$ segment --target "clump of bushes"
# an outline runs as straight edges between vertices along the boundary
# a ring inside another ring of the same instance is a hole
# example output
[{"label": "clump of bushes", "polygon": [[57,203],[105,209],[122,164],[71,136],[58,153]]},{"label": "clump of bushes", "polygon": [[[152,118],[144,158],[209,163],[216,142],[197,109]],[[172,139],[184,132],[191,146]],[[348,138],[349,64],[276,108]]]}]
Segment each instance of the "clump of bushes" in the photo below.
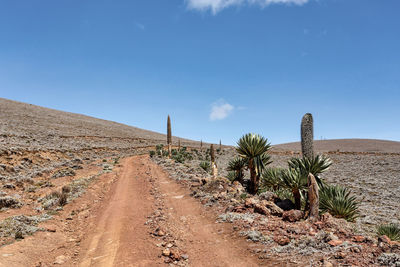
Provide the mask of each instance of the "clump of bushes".
[{"label": "clump of bushes", "polygon": [[67,169],[62,169],[55,172],[52,176],[52,178],[59,178],[69,176],[75,176],[76,174],[74,170],[70,168],[65,168]]},{"label": "clump of bushes", "polygon": [[45,229],[37,227],[39,223],[47,220],[52,217],[46,214],[43,214],[38,216],[28,216],[22,215],[14,216],[7,218],[0,222],[0,237],[6,237],[13,236],[17,239],[21,239],[26,235],[31,235],[37,231],[41,231]]},{"label": "clump of bushes", "polygon": [[308,200],[307,196],[308,186],[308,174],[310,173],[314,175],[319,186],[320,190],[319,189],[320,204],[319,208],[321,213],[329,212],[332,216],[345,219],[352,222],[358,217],[359,210],[358,208],[359,204],[355,197],[351,195],[350,190],[341,186],[329,185],[319,176],[327,170],[328,170],[332,163],[328,157],[317,155],[310,158],[293,158],[289,160],[287,169],[277,168],[269,168],[265,169],[261,177],[260,188],[259,192],[268,191],[274,192],[280,199],[288,199],[294,202],[296,209],[306,208]]},{"label": "clump of bushes", "polygon": [[0,209],[7,208],[20,208],[22,205],[22,203],[18,200],[10,196],[3,196],[5,197],[0,197]]},{"label": "clump of bushes", "polygon": [[[187,160],[193,160],[193,155],[188,150],[187,152],[187,147],[183,147],[179,149],[171,149],[171,158],[177,162],[182,163],[184,163],[186,159]],[[149,153],[150,157],[161,156],[166,157],[168,156],[168,152],[167,150],[163,150],[164,145],[162,144],[158,144],[160,145],[156,145],[156,150],[154,151],[149,151]]]},{"label": "clump of bushes", "polygon": [[42,204],[43,209],[48,210],[56,206],[63,206],[67,204],[67,193],[63,192],[54,191],[42,199],[38,200],[43,203]]},{"label": "clump of bushes", "polygon": [[377,231],[378,235],[383,236],[381,235],[385,235],[393,241],[400,241],[400,226],[399,224],[391,223],[389,224],[385,224],[378,226]]}]

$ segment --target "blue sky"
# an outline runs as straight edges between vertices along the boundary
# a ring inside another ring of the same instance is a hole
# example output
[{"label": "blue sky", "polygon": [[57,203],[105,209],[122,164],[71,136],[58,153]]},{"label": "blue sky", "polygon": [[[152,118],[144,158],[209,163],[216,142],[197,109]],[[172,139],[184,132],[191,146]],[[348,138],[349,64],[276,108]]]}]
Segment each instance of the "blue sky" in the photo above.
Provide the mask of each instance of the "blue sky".
[{"label": "blue sky", "polygon": [[142,1],[122,0],[117,1],[105,0],[18,0],[14,1],[0,0],[0,97],[31,103],[52,108],[94,116],[164,133],[167,114],[171,115],[174,135],[199,140],[232,144],[244,133],[255,132],[264,135],[274,144],[299,140],[299,125],[302,115],[307,112],[313,113],[315,124],[315,138],[367,138],[400,140],[400,15],[400,0],[151,0]]}]

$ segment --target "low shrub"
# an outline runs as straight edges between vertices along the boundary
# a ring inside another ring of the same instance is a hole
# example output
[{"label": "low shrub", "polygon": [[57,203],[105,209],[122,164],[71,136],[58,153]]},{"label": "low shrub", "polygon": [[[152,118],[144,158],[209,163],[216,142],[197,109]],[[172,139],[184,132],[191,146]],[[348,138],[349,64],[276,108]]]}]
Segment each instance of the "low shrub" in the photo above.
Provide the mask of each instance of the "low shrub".
[{"label": "low shrub", "polygon": [[381,235],[385,235],[388,237],[393,241],[400,241],[400,226],[399,224],[391,223],[389,224],[385,224],[378,226],[377,231],[378,235],[383,236]]},{"label": "low shrub", "polygon": [[68,202],[68,194],[64,192],[62,192],[59,197],[58,201],[58,205],[61,206],[65,206]]},{"label": "low shrub", "polygon": [[211,167],[209,162],[207,161],[202,161],[199,165],[204,171],[209,172],[210,168]]},{"label": "low shrub", "polygon": [[173,158],[176,162],[180,163],[184,163],[185,159],[183,154],[179,153],[180,154],[176,154],[172,156],[172,160]]}]

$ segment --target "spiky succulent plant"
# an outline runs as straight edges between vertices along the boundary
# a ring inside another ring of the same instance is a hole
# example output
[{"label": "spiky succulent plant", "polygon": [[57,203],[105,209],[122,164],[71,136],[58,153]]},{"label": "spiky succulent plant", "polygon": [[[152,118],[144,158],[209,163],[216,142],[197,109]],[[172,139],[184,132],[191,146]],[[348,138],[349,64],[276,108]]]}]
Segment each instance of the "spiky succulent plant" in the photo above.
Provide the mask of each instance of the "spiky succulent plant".
[{"label": "spiky succulent plant", "polygon": [[201,161],[199,165],[204,171],[209,172],[210,168],[210,163],[207,161]]},{"label": "spiky succulent plant", "polygon": [[285,170],[286,169],[280,168],[270,167],[265,169],[261,177],[260,182],[260,187],[264,189],[270,190],[274,190],[272,191],[278,190],[282,187],[283,183],[282,178],[282,174]]},{"label": "spiky succulent plant", "polygon": [[350,190],[344,187],[336,185],[326,185],[321,187],[319,192],[320,202],[320,209],[322,213],[329,212],[333,216],[339,218],[343,218],[351,222],[355,220],[358,216],[359,212],[358,208],[359,204],[355,196],[352,196]]},{"label": "spiky succulent plant", "polygon": [[394,241],[400,241],[400,224],[390,223],[388,224],[383,224],[378,226],[377,231],[377,232],[380,236],[385,235],[391,240]]},{"label": "spiky succulent plant", "polygon": [[251,194],[256,194],[258,190],[259,186],[259,181],[261,174],[264,169],[266,165],[270,163],[270,157],[268,154],[268,152],[271,147],[267,139],[257,134],[249,133],[240,138],[237,144],[236,150],[240,156],[247,162],[247,166],[250,171],[250,183],[249,190]]},{"label": "spiky succulent plant", "polygon": [[230,180],[234,181],[238,181],[241,183],[243,183],[243,179],[244,175],[243,176],[243,171],[246,165],[246,160],[240,157],[236,157],[232,159],[228,164],[227,170],[230,172],[232,172],[234,176]]},{"label": "spiky succulent plant", "polygon": [[320,179],[319,175],[328,170],[331,165],[332,165],[332,161],[328,158],[324,156],[318,155],[317,155],[310,158],[309,157],[297,158],[293,158],[289,160],[288,165],[289,163],[289,168],[296,169],[301,176],[305,176],[303,178],[306,184],[307,182],[307,178],[309,173],[311,173],[315,176],[316,180],[321,187],[323,183],[324,182]]}]

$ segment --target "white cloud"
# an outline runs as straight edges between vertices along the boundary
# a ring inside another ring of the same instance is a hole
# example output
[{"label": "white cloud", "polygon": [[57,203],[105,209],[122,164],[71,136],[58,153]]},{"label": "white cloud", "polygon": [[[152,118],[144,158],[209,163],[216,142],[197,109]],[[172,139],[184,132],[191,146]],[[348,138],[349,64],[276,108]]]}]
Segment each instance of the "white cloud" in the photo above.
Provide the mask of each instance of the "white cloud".
[{"label": "white cloud", "polygon": [[214,15],[223,9],[233,6],[246,5],[257,5],[261,7],[265,7],[271,4],[290,4],[301,5],[305,4],[311,0],[185,0],[187,7],[190,9],[205,11],[211,10]]},{"label": "white cloud", "polygon": [[145,26],[143,24],[136,22],[135,24],[136,28],[137,28],[143,31],[144,29],[145,31]]},{"label": "white cloud", "polygon": [[220,100],[212,104],[212,106],[210,116],[209,116],[211,121],[220,120],[224,119],[230,115],[233,111],[234,110],[234,106],[228,103],[223,100]]}]

